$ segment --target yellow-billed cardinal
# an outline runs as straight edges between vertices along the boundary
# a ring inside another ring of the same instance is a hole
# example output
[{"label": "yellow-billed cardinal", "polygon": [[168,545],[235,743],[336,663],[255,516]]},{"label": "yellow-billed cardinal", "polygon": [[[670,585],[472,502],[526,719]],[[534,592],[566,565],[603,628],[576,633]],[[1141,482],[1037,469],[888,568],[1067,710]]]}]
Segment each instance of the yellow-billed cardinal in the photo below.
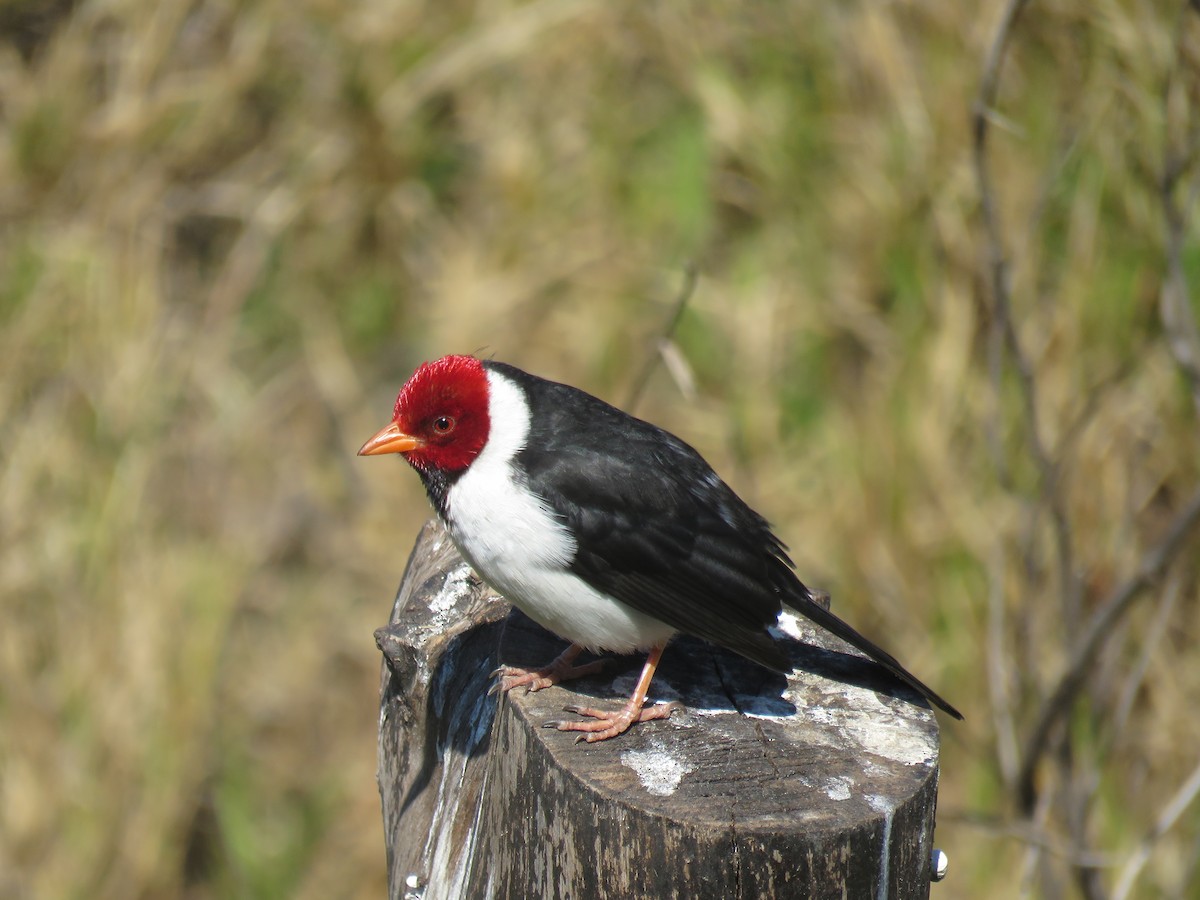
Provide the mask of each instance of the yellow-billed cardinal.
[{"label": "yellow-billed cardinal", "polygon": [[668,432],[629,415],[578,389],[538,378],[507,364],[465,356],[448,356],[418,368],[397,396],[392,422],[364,444],[359,455],[401,453],[420,475],[431,501],[461,553],[481,578],[539,623],[572,643],[558,659],[540,671],[501,667],[499,690],[526,685],[533,691],[598,668],[572,665],[582,650],[649,653],[631,700],[619,712],[569,707],[587,720],[550,723],[591,742],[614,737],[638,722],[669,716],[669,705],[644,706],[647,690],[665,645],[677,631],[695,635],[778,672],[789,672],[789,661],[767,632],[785,606],[801,613],[855,647],[956,719],[962,715],[887,653],[814,601],[811,591],[796,577],[786,550],[765,521],[729,488],[694,449]]}]

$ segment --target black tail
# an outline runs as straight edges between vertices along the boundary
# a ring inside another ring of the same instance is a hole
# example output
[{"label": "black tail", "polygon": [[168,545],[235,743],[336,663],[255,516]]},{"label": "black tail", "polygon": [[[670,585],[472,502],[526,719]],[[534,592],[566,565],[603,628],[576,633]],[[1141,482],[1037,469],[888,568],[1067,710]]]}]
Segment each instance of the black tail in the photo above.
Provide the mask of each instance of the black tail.
[{"label": "black tail", "polygon": [[959,721],[963,719],[962,714],[943,698],[908,671],[891,655],[865,637],[844,621],[805,595],[787,598],[786,604],[841,639],[863,652],[899,679],[914,689],[936,706]]}]

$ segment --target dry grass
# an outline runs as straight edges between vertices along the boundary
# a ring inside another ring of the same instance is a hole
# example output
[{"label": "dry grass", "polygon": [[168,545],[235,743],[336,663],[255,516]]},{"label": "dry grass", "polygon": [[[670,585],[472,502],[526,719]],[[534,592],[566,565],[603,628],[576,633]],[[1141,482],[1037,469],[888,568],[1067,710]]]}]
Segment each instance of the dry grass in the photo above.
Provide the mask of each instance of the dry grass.
[{"label": "dry grass", "polygon": [[[1197,897],[1200,813],[1185,791],[1196,763],[1198,543],[1194,536],[1115,627],[1037,768],[1030,815],[1017,799],[1023,744],[1086,623],[1162,534],[1200,482],[1196,405],[1159,310],[1170,257],[1162,181],[1173,159],[1183,282],[1200,283],[1195,205],[1200,101],[1199,17],[1181,4],[1052,2],[1026,8],[1011,35],[988,143],[1017,337],[1036,389],[1032,416],[1057,480],[1039,467],[1022,377],[998,336],[971,152],[970,113],[1001,7],[945,1],[882,4],[394,3],[8,0],[0,6],[0,875],[0,897],[380,897],[385,867],[373,778],[377,655],[371,643],[426,507],[415,479],[399,466],[354,460],[353,449],[383,421],[394,389],[422,358],[478,349],[621,402],[669,310],[686,262],[699,263],[700,284],[674,338],[697,386],[689,397],[660,368],[637,409],[691,440],[779,526],[805,574],[969,715],[946,730],[939,839],[953,866],[937,897],[1103,896],[1126,875],[1134,896]],[[1148,834],[1144,867],[1123,869]]]}]

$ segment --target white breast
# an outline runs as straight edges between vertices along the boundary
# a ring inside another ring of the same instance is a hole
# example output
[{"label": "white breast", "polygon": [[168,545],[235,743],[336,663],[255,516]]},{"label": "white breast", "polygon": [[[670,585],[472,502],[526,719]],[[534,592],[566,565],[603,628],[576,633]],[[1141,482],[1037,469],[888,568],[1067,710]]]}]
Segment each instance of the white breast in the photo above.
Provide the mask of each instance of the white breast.
[{"label": "white breast", "polygon": [[592,650],[607,650],[621,653],[662,644],[675,632],[672,628],[591,587],[567,569],[577,550],[572,535],[547,506],[516,480],[519,476],[511,461],[525,444],[529,431],[529,409],[519,386],[496,372],[488,372],[491,426],[487,445],[447,494],[447,527],[456,545],[481,578],[543,626],[566,639]]}]

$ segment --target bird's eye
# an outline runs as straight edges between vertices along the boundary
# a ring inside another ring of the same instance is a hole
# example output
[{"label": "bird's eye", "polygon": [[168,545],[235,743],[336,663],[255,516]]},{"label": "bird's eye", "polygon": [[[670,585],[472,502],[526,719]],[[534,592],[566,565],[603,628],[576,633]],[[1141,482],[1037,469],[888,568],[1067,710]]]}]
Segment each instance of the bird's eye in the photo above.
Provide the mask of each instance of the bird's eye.
[{"label": "bird's eye", "polygon": [[449,434],[454,428],[455,424],[455,420],[448,416],[440,416],[433,420],[432,426],[434,431],[441,435]]}]

